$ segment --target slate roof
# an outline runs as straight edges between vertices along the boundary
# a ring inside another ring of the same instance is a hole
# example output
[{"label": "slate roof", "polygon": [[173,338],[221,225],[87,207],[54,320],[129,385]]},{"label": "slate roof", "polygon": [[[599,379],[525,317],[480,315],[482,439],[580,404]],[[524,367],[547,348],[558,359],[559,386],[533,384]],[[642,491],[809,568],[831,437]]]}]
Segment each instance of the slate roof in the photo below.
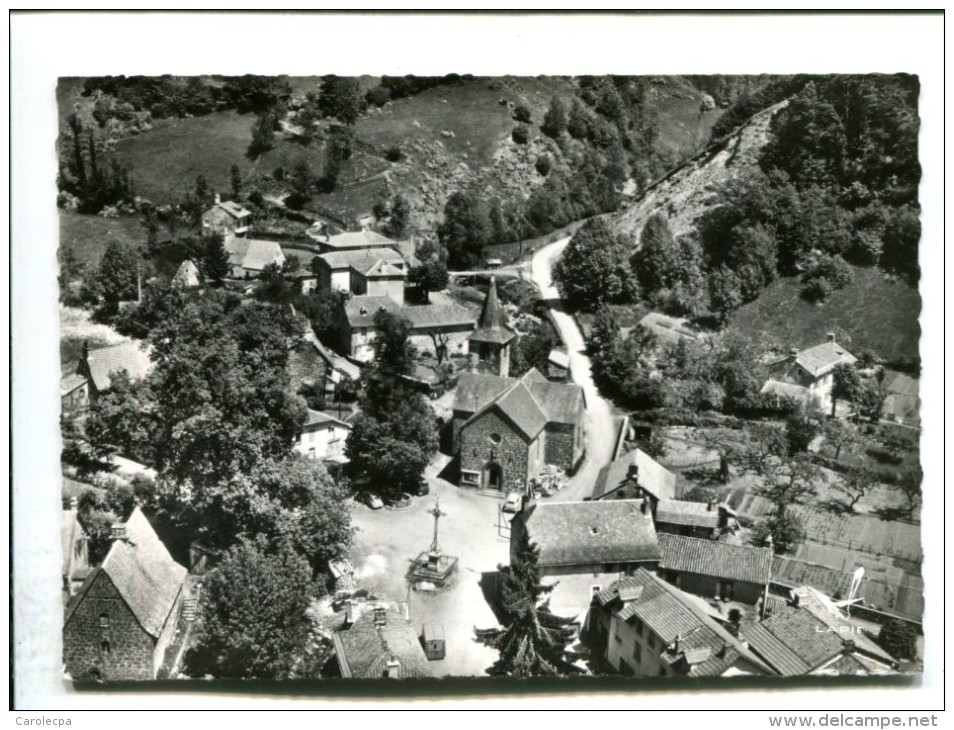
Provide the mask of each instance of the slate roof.
[{"label": "slate roof", "polygon": [[470,341],[502,345],[506,344],[515,339],[516,333],[510,328],[505,310],[499,302],[495,277],[491,276],[487,295],[484,300],[477,328],[470,336]]},{"label": "slate roof", "polygon": [[434,304],[415,306],[403,306],[387,295],[364,295],[351,297],[345,304],[345,314],[352,328],[373,327],[375,314],[383,308],[407,320],[410,324],[412,333],[425,333],[430,330],[455,327],[472,327],[475,323],[474,317],[468,309],[456,304]]},{"label": "slate roof", "polygon": [[620,457],[602,468],[597,478],[591,499],[597,500],[627,483],[630,465],[635,464],[639,467],[638,485],[659,500],[666,499],[673,499],[675,495],[676,478],[674,474],[653,459],[643,451],[637,449]]},{"label": "slate roof", "polygon": [[388,661],[393,658],[399,662],[401,677],[431,677],[432,673],[416,632],[402,615],[390,609],[385,612],[386,625],[379,627],[374,626],[375,612],[372,608],[367,610],[348,628],[333,633],[332,637],[337,659],[342,675],[347,678],[380,678],[385,676]]},{"label": "slate roof", "polygon": [[552,349],[548,356],[548,362],[565,369],[569,369],[569,357],[568,353],[559,349]]},{"label": "slate roof", "polygon": [[131,381],[141,380],[151,372],[153,365],[149,357],[148,350],[135,341],[131,341],[121,344],[89,351],[86,362],[89,368],[89,376],[97,390],[101,391],[109,388],[112,374],[123,370],[127,372]]},{"label": "slate roof", "polygon": [[474,413],[480,410],[511,386],[513,379],[487,374],[465,372],[460,375],[454,398],[453,410],[468,413]]},{"label": "slate roof", "polygon": [[372,250],[367,249],[335,251],[322,254],[317,257],[333,270],[340,270],[351,268],[361,273],[365,273],[382,262],[403,265],[404,261],[400,253],[390,248],[385,247]]},{"label": "slate roof", "polygon": [[364,229],[356,232],[345,232],[331,236],[323,245],[333,250],[356,249],[360,249],[372,247],[383,247],[395,244],[396,242],[380,234],[368,229]]},{"label": "slate roof", "polygon": [[858,360],[842,346],[836,342],[825,342],[813,347],[800,351],[795,358],[795,362],[813,377],[818,378],[830,371],[837,365],[843,363],[853,364]]},{"label": "slate roof", "polygon": [[518,514],[514,519],[521,521],[526,528],[530,541],[537,544],[540,550],[539,563],[540,567],[583,566],[659,560],[660,554],[651,515],[641,513],[641,500],[616,500],[603,502],[594,501],[539,503]]},{"label": "slate roof", "polygon": [[206,213],[208,214],[214,212],[218,209],[228,214],[229,216],[240,220],[251,215],[251,212],[233,201],[223,201],[218,203]]},{"label": "slate roof", "polygon": [[243,238],[232,236],[227,236],[225,242],[225,249],[229,256],[229,262],[232,267],[255,272],[263,270],[266,265],[273,263],[280,265],[286,260],[280,245],[276,242],[256,239]]},{"label": "slate roof", "polygon": [[303,425],[304,428],[326,426],[337,426],[351,430],[352,426],[329,414],[308,408],[306,421]]},{"label": "slate roof", "polygon": [[784,676],[804,674],[819,668],[845,651],[847,639],[854,642],[856,649],[891,665],[895,660],[864,634],[857,632],[855,626],[836,610],[832,610],[810,594],[805,593],[804,603],[797,606],[789,606],[758,623],[750,625],[744,629],[744,635],[751,649],[775,667]]},{"label": "slate roof", "polygon": [[784,397],[792,398],[798,401],[805,401],[809,396],[809,391],[807,387],[795,384],[772,379],[768,379],[762,387],[760,391],[761,394],[772,394]]},{"label": "slate roof", "polygon": [[[720,676],[734,666],[739,659],[743,658],[766,673],[771,673],[770,668],[723,628],[681,591],[644,569],[639,569],[631,576],[622,577],[597,595],[597,602],[609,608],[620,621],[628,622],[638,619],[667,645],[661,656],[677,673],[692,676]],[[678,637],[678,648],[675,643]]]},{"label": "slate roof", "polygon": [[660,569],[704,575],[725,580],[736,580],[765,585],[770,580],[773,551],[769,548],[761,548],[745,545],[734,545],[717,541],[663,533],[659,533],[658,538],[661,559],[659,565]]},{"label": "slate roof", "polygon": [[[101,572],[106,574],[144,630],[157,639],[178,598],[187,570],[174,561],[138,507],[135,507],[126,524],[127,540],[114,540],[107,555],[100,568],[88,577],[83,587],[87,589]],[[68,609],[64,624],[69,622],[87,592],[83,589],[75,598]]]},{"label": "slate roof", "polygon": [[86,383],[87,379],[83,376],[77,373],[70,373],[61,377],[60,384],[60,393],[62,397],[74,391]]},{"label": "slate roof", "polygon": [[549,422],[574,425],[579,419],[580,410],[585,409],[585,398],[583,388],[571,383],[558,383],[535,378],[530,374],[537,371],[531,370],[522,378],[526,386],[541,406]]},{"label": "slate roof", "polygon": [[502,413],[532,442],[546,426],[548,420],[539,402],[534,397],[523,382],[517,381],[510,386],[506,391],[465,422],[464,427],[480,418],[483,414],[492,409],[497,409]]},{"label": "slate roof", "polygon": [[715,505],[710,509],[707,503],[665,499],[658,502],[655,513],[656,523],[662,523],[710,528],[718,528],[720,519],[719,507]]}]

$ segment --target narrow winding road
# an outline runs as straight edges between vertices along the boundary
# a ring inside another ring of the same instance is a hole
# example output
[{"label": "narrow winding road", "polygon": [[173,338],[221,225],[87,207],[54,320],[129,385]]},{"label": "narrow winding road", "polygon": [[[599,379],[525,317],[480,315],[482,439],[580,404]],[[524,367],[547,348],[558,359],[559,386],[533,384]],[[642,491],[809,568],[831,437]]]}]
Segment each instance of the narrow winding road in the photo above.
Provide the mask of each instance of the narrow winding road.
[{"label": "narrow winding road", "polygon": [[531,262],[531,276],[534,283],[538,286],[552,313],[554,321],[569,352],[570,371],[574,382],[583,387],[587,406],[586,429],[586,457],[578,472],[570,479],[568,486],[549,499],[555,501],[580,500],[590,495],[600,469],[609,463],[616,434],[612,406],[608,401],[601,397],[592,379],[591,362],[585,353],[586,345],[582,334],[575,320],[565,309],[559,293],[552,280],[551,269],[571,239],[567,237],[539,249],[534,255]]}]

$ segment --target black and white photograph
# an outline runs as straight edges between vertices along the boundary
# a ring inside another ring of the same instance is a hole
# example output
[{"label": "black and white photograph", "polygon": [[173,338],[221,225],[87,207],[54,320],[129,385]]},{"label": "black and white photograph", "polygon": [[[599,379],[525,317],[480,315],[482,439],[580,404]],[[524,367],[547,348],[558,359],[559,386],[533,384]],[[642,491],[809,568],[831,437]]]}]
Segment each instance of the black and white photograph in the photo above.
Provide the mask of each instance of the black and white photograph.
[{"label": "black and white photograph", "polygon": [[53,454],[32,490],[55,502],[59,524],[29,522],[52,541],[43,584],[59,581],[58,658],[47,663],[51,681],[83,694],[154,684],[168,691],[235,680],[335,688],[399,680],[409,693],[439,691],[439,680],[576,680],[582,687],[663,688],[674,705],[702,679],[784,692],[794,679],[815,688],[844,677],[896,687],[923,681],[927,644],[941,650],[940,623],[925,626],[925,560],[944,560],[922,530],[930,506],[940,515],[943,477],[924,444],[922,402],[938,396],[922,386],[923,310],[940,304],[921,284],[941,259],[942,234],[924,232],[922,79],[916,67],[758,70],[735,73],[704,62],[684,73],[647,61],[596,73],[586,61],[554,73],[484,73],[461,62],[451,72],[417,73],[379,52],[360,74],[317,52],[309,72],[247,62],[237,73],[200,63],[142,74],[115,56],[105,74],[61,65],[54,81],[55,183],[35,206],[55,230],[54,361],[60,379]]}]

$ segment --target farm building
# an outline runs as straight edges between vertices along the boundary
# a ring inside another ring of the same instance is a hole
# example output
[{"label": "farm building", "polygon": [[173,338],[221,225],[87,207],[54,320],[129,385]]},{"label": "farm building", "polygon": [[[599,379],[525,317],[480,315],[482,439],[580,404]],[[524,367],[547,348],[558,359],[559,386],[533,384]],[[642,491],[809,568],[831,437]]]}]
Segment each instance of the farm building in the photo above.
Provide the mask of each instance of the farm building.
[{"label": "farm building", "polygon": [[430,677],[432,673],[418,635],[404,615],[385,604],[370,604],[366,606],[355,605],[346,612],[341,627],[331,634],[338,668],[342,677],[367,679],[388,678],[396,679]]},{"label": "farm building", "polygon": [[294,447],[296,451],[309,459],[327,461],[332,461],[336,463],[347,463],[347,459],[344,454],[344,448],[351,430],[351,425],[326,413],[308,408],[306,421],[302,426],[301,433],[295,443]]},{"label": "farm building", "polygon": [[771,573],[773,552],[771,548],[760,548],[747,545],[734,545],[719,541],[659,533],[658,538],[660,556],[659,573],[666,580],[683,590],[709,599],[714,598],[724,601],[733,601],[753,606],[764,600],[768,590]]},{"label": "farm building", "polygon": [[322,253],[388,248],[394,247],[398,242],[369,229],[365,228],[359,231],[345,232],[330,236],[326,241],[318,241]]},{"label": "farm building", "polygon": [[730,516],[726,506],[712,502],[706,503],[665,499],[658,502],[655,511],[655,520],[657,531],[678,535],[708,539],[715,539],[729,524]]},{"label": "farm building", "polygon": [[407,266],[401,254],[391,248],[334,251],[317,256],[313,262],[317,273],[317,287],[324,290],[333,289],[347,292],[360,296],[388,296],[399,304],[404,304],[404,291],[407,274]]},{"label": "farm building", "polygon": [[671,500],[675,498],[676,476],[640,449],[636,449],[613,461],[601,469],[591,496],[592,500],[635,499],[648,498],[654,513],[660,500]]},{"label": "farm building", "polygon": [[[102,393],[110,388],[113,374],[124,371],[132,383],[141,380],[151,372],[153,367],[148,348],[135,341],[92,350],[84,343],[83,352],[74,375],[65,379],[67,392],[64,396],[64,381],[61,379],[61,393],[64,413],[84,411]],[[86,383],[85,388],[80,380]]]},{"label": "farm building", "polygon": [[285,261],[285,257],[280,245],[276,242],[256,239],[241,238],[234,236],[227,236],[225,242],[225,249],[229,256],[229,263],[231,267],[231,277],[237,279],[258,277],[269,263],[281,266]]}]

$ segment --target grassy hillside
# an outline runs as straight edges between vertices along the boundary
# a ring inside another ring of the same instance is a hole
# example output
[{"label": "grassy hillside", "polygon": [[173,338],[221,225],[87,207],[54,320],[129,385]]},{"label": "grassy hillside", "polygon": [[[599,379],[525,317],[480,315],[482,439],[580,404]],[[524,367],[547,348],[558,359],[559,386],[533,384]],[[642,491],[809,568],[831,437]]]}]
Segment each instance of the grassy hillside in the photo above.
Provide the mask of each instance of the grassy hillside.
[{"label": "grassy hillside", "polygon": [[[311,206],[317,211],[352,216],[369,212],[374,203],[401,193],[411,201],[417,227],[428,231],[440,220],[444,204],[452,192],[467,188],[504,199],[527,196],[544,179],[533,169],[537,156],[545,152],[559,159],[560,153],[552,141],[540,134],[539,125],[553,96],[569,99],[576,89],[574,80],[564,77],[500,77],[480,78],[451,85],[435,87],[371,110],[356,123],[357,148],[333,193],[314,196]],[[246,156],[255,117],[230,111],[192,118],[155,120],[153,130],[118,140],[112,154],[131,170],[138,193],[159,204],[173,202],[193,188],[196,175],[203,174],[213,189],[228,191],[230,165],[238,164],[248,184],[274,194],[282,193],[283,185],[274,181],[275,171],[304,157],[314,172],[320,172],[323,162],[322,146],[327,124],[316,142],[306,147],[289,135],[276,133],[274,149],[254,160]],[[650,99],[658,116],[659,148],[674,165],[696,152],[722,110],[699,112],[700,92],[679,78],[654,78]],[[530,142],[520,146],[511,140],[514,106],[522,104],[531,109]],[[296,94],[316,89],[320,80],[297,77],[289,80]],[[398,164],[384,161],[384,151],[399,145],[407,156]],[[77,96],[64,87],[61,107]],[[374,78],[362,78],[362,86],[373,86]]]},{"label": "grassy hillside", "polygon": [[112,240],[117,240],[122,244],[141,249],[146,244],[146,232],[137,218],[127,217],[111,219],[61,210],[59,214],[60,226],[60,246],[72,252],[78,263],[97,265],[108,243]]},{"label": "grassy hillside", "polygon": [[778,341],[780,345],[803,348],[822,342],[829,331],[844,331],[851,339],[850,346],[856,350],[867,349],[889,362],[910,361],[918,359],[920,331],[918,320],[922,300],[917,290],[875,268],[854,268],[854,282],[844,289],[835,291],[828,302],[820,305],[811,304],[800,296],[803,286],[797,278],[789,277],[777,281],[766,289],[759,298],[737,310],[730,320],[730,327],[749,336],[759,333]]}]

